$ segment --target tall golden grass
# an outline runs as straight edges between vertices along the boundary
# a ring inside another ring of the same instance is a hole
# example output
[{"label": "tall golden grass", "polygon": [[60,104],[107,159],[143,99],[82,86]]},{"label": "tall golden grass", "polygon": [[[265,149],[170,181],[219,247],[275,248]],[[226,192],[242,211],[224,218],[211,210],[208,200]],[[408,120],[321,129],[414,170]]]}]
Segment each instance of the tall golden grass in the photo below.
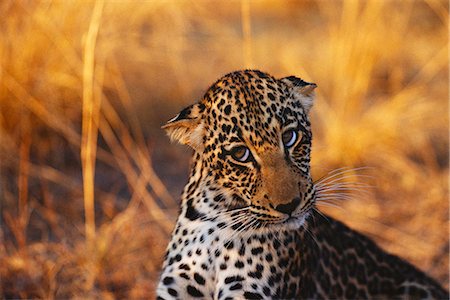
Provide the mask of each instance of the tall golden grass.
[{"label": "tall golden grass", "polygon": [[5,1],[0,4],[0,121],[1,219],[0,270],[2,295],[6,298],[65,298],[69,297],[134,298],[152,297],[166,243],[176,217],[179,193],[187,174],[188,149],[169,145],[159,127],[182,107],[200,98],[208,85],[227,72],[248,67],[257,68],[279,76],[296,75],[319,85],[312,121],[315,138],[312,157],[314,178],[319,178],[331,170],[342,167],[369,167],[357,178],[374,187],[348,200],[335,203],[338,208],[322,207],[329,213],[372,237],[386,249],[407,258],[448,287],[448,145],[448,6],[446,1],[285,1],[234,1],[227,3],[208,1],[155,1],[146,2],[84,1]]}]

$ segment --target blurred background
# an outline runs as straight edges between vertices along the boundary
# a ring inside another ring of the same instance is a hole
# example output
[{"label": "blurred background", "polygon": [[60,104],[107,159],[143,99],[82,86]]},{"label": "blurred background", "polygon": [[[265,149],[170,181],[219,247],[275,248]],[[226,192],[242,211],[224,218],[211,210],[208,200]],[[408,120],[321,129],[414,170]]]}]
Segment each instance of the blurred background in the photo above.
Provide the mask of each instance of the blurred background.
[{"label": "blurred background", "polygon": [[[321,209],[370,236],[385,249],[406,258],[448,288],[449,269],[448,132],[448,2],[443,0],[383,1],[218,1],[11,1],[0,2],[0,194],[1,210],[0,259],[1,293],[3,298],[147,298],[153,296],[166,245],[178,211],[179,196],[187,178],[191,149],[178,145],[170,145],[160,126],[185,106],[200,99],[210,84],[226,73],[242,68],[257,68],[278,77],[293,75],[318,84],[316,103],[311,115],[314,134],[312,161],[313,175],[316,180],[335,169],[365,167],[349,180],[372,186]],[[340,176],[345,181],[355,171]]]}]

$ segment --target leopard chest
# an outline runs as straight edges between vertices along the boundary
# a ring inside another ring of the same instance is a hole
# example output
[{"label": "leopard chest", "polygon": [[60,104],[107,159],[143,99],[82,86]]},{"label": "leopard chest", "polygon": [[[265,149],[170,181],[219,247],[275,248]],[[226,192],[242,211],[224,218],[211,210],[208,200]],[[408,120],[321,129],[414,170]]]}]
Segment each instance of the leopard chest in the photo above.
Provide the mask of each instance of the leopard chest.
[{"label": "leopard chest", "polygon": [[169,246],[157,294],[163,299],[180,298],[202,298],[225,299],[229,297],[254,299],[279,297],[284,298],[294,297],[299,294],[300,286],[300,258],[298,249],[298,238],[296,234],[290,231],[258,233],[245,232],[238,235],[231,229],[221,228],[211,222],[207,225],[195,226],[191,223],[184,223],[179,221]]}]

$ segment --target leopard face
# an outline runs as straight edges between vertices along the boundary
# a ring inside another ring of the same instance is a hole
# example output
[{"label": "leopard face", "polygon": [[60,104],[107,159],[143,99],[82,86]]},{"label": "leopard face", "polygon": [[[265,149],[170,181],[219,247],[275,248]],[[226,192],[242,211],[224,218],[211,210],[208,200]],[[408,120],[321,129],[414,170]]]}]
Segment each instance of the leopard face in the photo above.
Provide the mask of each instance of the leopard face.
[{"label": "leopard face", "polygon": [[219,220],[237,230],[243,231],[250,227],[255,230],[267,230],[297,228],[301,226],[314,204],[314,187],[310,174],[311,131],[308,113],[313,101],[313,91],[316,86],[293,76],[279,79],[262,72],[246,70],[232,73],[224,76],[211,86],[201,101],[184,109],[164,127],[172,139],[191,146],[195,150],[193,172],[184,192],[182,211],[188,219],[194,220],[199,218]]}]

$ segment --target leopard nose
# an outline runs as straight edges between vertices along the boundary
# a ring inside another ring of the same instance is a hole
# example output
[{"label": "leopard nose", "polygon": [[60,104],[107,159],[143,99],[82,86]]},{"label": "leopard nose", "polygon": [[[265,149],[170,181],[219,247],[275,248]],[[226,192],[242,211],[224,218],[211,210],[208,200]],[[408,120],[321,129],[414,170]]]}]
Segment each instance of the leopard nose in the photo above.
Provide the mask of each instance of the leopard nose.
[{"label": "leopard nose", "polygon": [[277,211],[290,215],[298,206],[300,202],[300,198],[299,197],[295,197],[290,203],[282,204],[277,205],[275,208]]}]

